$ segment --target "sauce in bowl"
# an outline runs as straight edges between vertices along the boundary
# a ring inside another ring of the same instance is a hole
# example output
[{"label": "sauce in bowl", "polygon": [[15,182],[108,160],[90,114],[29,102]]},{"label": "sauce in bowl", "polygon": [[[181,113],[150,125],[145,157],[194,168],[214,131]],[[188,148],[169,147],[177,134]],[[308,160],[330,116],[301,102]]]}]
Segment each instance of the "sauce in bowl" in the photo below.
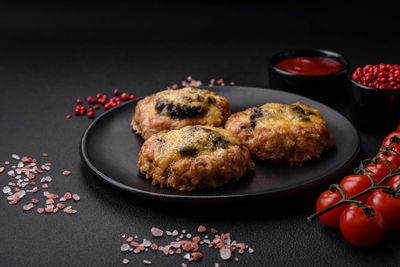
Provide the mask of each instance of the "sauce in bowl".
[{"label": "sauce in bowl", "polygon": [[330,74],[341,71],[345,67],[340,63],[333,59],[325,57],[305,56],[307,57],[292,57],[280,60],[275,65],[277,68],[290,73],[302,75],[325,75]]}]

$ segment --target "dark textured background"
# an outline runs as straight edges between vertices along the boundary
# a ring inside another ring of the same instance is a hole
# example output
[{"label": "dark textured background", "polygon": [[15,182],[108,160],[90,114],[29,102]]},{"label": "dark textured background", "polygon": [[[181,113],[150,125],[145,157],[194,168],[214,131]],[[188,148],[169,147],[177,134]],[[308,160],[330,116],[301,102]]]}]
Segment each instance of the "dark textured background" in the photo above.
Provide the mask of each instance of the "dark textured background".
[{"label": "dark textured background", "polygon": [[[170,205],[166,203],[147,202],[110,188],[85,171],[79,157],[78,145],[81,135],[91,121],[84,117],[65,119],[65,115],[73,111],[76,98],[85,98],[99,91],[110,94],[115,87],[139,95],[147,95],[180,81],[188,75],[206,82],[211,78],[222,77],[239,85],[268,87],[267,65],[269,56],[278,51],[295,48],[321,48],[336,51],[346,56],[353,66],[379,62],[400,63],[400,36],[398,32],[400,24],[393,9],[364,5],[360,7],[336,6],[330,8],[295,6],[285,3],[263,6],[251,1],[199,1],[188,4],[176,1],[163,3],[152,1],[140,4],[124,1],[70,3],[66,2],[37,2],[33,3],[0,3],[0,162],[9,160],[11,152],[40,158],[41,152],[48,152],[54,167],[50,174],[54,180],[50,185],[50,191],[58,193],[69,191],[79,193],[82,201],[74,205],[79,213],[71,217],[64,214],[38,216],[34,211],[23,213],[21,205],[9,206],[3,194],[0,203],[0,266],[122,266],[121,234],[137,234],[148,238],[150,226],[157,226],[164,229],[186,229],[192,233],[201,224],[231,233],[234,239],[245,241],[255,249],[255,253],[241,256],[238,264],[232,261],[221,265],[256,266],[351,266],[380,265],[399,266],[400,233],[387,234],[378,246],[361,249],[349,245],[338,231],[326,228],[317,220],[310,224],[305,217],[313,212],[314,202],[318,195],[327,185],[290,197],[274,201],[218,206]],[[142,265],[142,260],[147,258],[153,261],[153,266],[179,266],[184,261],[178,256],[167,257],[150,252],[142,255],[127,254],[131,265]],[[360,159],[375,154],[382,137],[361,132],[362,144]],[[195,266],[213,266],[215,262],[221,262],[216,250],[204,249],[205,258]],[[9,180],[4,172],[0,177],[1,188]],[[74,173],[67,178],[60,174],[66,168]],[[347,116],[348,111],[346,106],[336,106],[338,110]]]}]

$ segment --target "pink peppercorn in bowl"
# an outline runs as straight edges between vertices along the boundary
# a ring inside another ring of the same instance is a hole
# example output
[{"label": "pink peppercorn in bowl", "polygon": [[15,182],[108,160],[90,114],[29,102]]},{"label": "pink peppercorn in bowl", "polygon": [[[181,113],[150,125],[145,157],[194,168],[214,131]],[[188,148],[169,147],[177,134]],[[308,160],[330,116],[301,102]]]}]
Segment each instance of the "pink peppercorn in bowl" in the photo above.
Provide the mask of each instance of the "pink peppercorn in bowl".
[{"label": "pink peppercorn in bowl", "polygon": [[368,65],[356,68],[348,77],[351,85],[350,96],[350,117],[356,127],[363,131],[378,134],[383,134],[388,131],[395,129],[400,122],[400,66],[396,64],[393,65],[380,63],[379,65]]}]

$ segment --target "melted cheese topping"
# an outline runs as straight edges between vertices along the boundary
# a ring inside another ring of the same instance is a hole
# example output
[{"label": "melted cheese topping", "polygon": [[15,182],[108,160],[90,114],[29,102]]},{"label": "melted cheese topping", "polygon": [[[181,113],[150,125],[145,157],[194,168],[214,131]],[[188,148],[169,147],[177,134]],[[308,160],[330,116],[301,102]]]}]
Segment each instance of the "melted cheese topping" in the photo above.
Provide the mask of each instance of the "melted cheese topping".
[{"label": "melted cheese topping", "polygon": [[161,140],[160,150],[155,153],[155,160],[158,166],[162,168],[167,168],[171,163],[176,161],[185,157],[192,157],[200,155],[210,155],[214,152],[221,149],[225,149],[233,145],[239,145],[240,141],[234,133],[223,129],[209,126],[187,126],[180,129],[170,131],[162,135]]},{"label": "melted cheese topping", "polygon": [[157,93],[157,96],[156,101],[159,99],[163,98],[164,99],[172,102],[190,106],[191,105],[202,105],[206,104],[205,98],[209,97],[213,97],[213,96],[205,91],[206,90],[199,89],[192,87],[185,87],[187,88],[183,88],[174,90],[165,90],[161,92]]},{"label": "melted cheese topping", "polygon": [[[157,97],[155,97],[154,102],[155,109],[159,112],[160,115],[171,115],[161,110],[167,105],[174,106],[179,109],[183,107],[187,108],[186,110],[193,108],[201,109],[200,115],[203,116],[209,113],[218,112],[219,110],[216,105],[216,101],[213,95],[209,93],[204,90],[191,87],[179,89],[173,90],[167,90],[157,93]],[[190,118],[191,116],[183,110],[180,110],[174,113],[175,118],[179,119],[180,115],[183,118]]]},{"label": "melted cheese topping", "polygon": [[265,125],[269,124],[278,125],[282,127],[289,127],[294,124],[299,125],[304,127],[308,127],[313,124],[318,123],[326,125],[326,121],[323,119],[319,110],[310,107],[310,106],[302,104],[293,104],[289,105],[277,103],[269,103],[259,107],[261,111],[261,115],[259,117],[255,116],[256,125],[260,124]]}]

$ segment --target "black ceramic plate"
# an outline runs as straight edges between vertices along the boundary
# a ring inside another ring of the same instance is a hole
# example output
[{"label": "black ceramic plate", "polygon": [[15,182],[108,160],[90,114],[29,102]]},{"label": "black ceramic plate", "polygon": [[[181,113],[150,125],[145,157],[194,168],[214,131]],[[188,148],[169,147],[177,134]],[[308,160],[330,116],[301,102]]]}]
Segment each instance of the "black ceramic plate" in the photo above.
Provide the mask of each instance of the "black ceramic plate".
[{"label": "black ceramic plate", "polygon": [[248,174],[242,177],[239,182],[228,184],[216,189],[187,192],[180,192],[173,189],[163,188],[152,185],[150,180],[146,180],[144,175],[140,174],[136,165],[143,139],[131,130],[130,123],[138,100],[128,102],[104,113],[95,120],[88,128],[83,135],[80,146],[83,163],[100,178],[109,184],[118,188],[136,195],[155,199],[196,202],[218,202],[250,199],[255,198],[271,198],[301,191],[328,181],[343,172],[355,159],[359,151],[359,135],[353,125],[343,116],[334,110],[323,104],[301,96],[281,91],[259,88],[226,86],[212,88],[216,93],[227,98],[231,106],[232,112],[237,112],[247,108],[261,105],[268,102],[276,102],[289,104],[300,101],[320,110],[327,123],[335,139],[335,145],[333,149],[322,154],[321,160],[307,162],[301,167],[290,167],[288,163],[272,163],[264,161],[255,161],[256,166],[254,174]]}]

